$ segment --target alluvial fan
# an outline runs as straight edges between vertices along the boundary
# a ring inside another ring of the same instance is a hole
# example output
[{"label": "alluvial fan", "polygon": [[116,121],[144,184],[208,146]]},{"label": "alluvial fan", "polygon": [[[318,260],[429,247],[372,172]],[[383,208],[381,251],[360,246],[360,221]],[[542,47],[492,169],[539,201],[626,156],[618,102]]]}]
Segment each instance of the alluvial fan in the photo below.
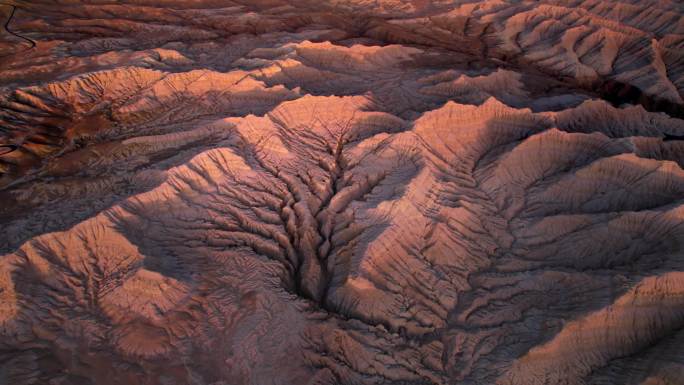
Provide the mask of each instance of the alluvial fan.
[{"label": "alluvial fan", "polygon": [[456,384],[540,385],[603,384],[653,385],[682,384],[684,369],[684,4],[673,0],[436,0],[7,0],[0,4],[0,245],[0,384],[75,385],[279,385]]}]

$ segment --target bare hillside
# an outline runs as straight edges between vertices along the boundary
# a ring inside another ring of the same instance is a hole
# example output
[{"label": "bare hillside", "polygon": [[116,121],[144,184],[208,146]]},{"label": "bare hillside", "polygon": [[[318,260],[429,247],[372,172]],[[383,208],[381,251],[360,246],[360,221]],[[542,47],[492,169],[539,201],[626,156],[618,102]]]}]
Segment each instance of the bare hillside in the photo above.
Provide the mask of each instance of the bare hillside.
[{"label": "bare hillside", "polygon": [[684,384],[684,3],[677,1],[599,0],[327,0],[14,0],[1,3],[0,66],[0,385],[365,385],[369,384],[662,385]]}]

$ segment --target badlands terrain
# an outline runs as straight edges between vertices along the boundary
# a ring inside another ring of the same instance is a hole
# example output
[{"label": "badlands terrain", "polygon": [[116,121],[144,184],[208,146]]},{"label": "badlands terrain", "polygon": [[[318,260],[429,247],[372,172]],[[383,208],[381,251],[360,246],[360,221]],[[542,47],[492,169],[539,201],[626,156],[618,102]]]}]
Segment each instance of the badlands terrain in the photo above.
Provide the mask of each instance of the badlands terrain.
[{"label": "badlands terrain", "polygon": [[4,0],[0,6],[0,247],[0,385],[365,385],[369,384],[626,385],[684,385],[684,2],[673,0],[327,0]]}]

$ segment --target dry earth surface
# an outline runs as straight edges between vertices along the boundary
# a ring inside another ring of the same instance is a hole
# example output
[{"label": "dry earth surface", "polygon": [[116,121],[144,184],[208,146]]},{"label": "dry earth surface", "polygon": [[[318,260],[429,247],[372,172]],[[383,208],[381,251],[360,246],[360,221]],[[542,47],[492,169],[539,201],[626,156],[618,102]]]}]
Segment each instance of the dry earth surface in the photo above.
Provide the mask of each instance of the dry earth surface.
[{"label": "dry earth surface", "polygon": [[479,384],[520,385],[591,384],[659,385],[684,383],[684,5],[674,0],[435,0],[88,0],[5,0],[0,6],[0,278],[0,385],[254,385]]}]

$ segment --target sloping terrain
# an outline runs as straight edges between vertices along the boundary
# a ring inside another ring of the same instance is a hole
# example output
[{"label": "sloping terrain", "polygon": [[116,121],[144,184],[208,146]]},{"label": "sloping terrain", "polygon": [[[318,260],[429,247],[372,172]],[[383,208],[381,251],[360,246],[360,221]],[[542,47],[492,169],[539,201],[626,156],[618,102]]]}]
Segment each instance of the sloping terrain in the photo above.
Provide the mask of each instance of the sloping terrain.
[{"label": "sloping terrain", "polygon": [[3,27],[0,42],[0,384],[98,385],[379,384],[606,384],[659,385],[683,383],[684,352],[684,4],[674,1],[269,0],[14,0],[0,4]]}]

